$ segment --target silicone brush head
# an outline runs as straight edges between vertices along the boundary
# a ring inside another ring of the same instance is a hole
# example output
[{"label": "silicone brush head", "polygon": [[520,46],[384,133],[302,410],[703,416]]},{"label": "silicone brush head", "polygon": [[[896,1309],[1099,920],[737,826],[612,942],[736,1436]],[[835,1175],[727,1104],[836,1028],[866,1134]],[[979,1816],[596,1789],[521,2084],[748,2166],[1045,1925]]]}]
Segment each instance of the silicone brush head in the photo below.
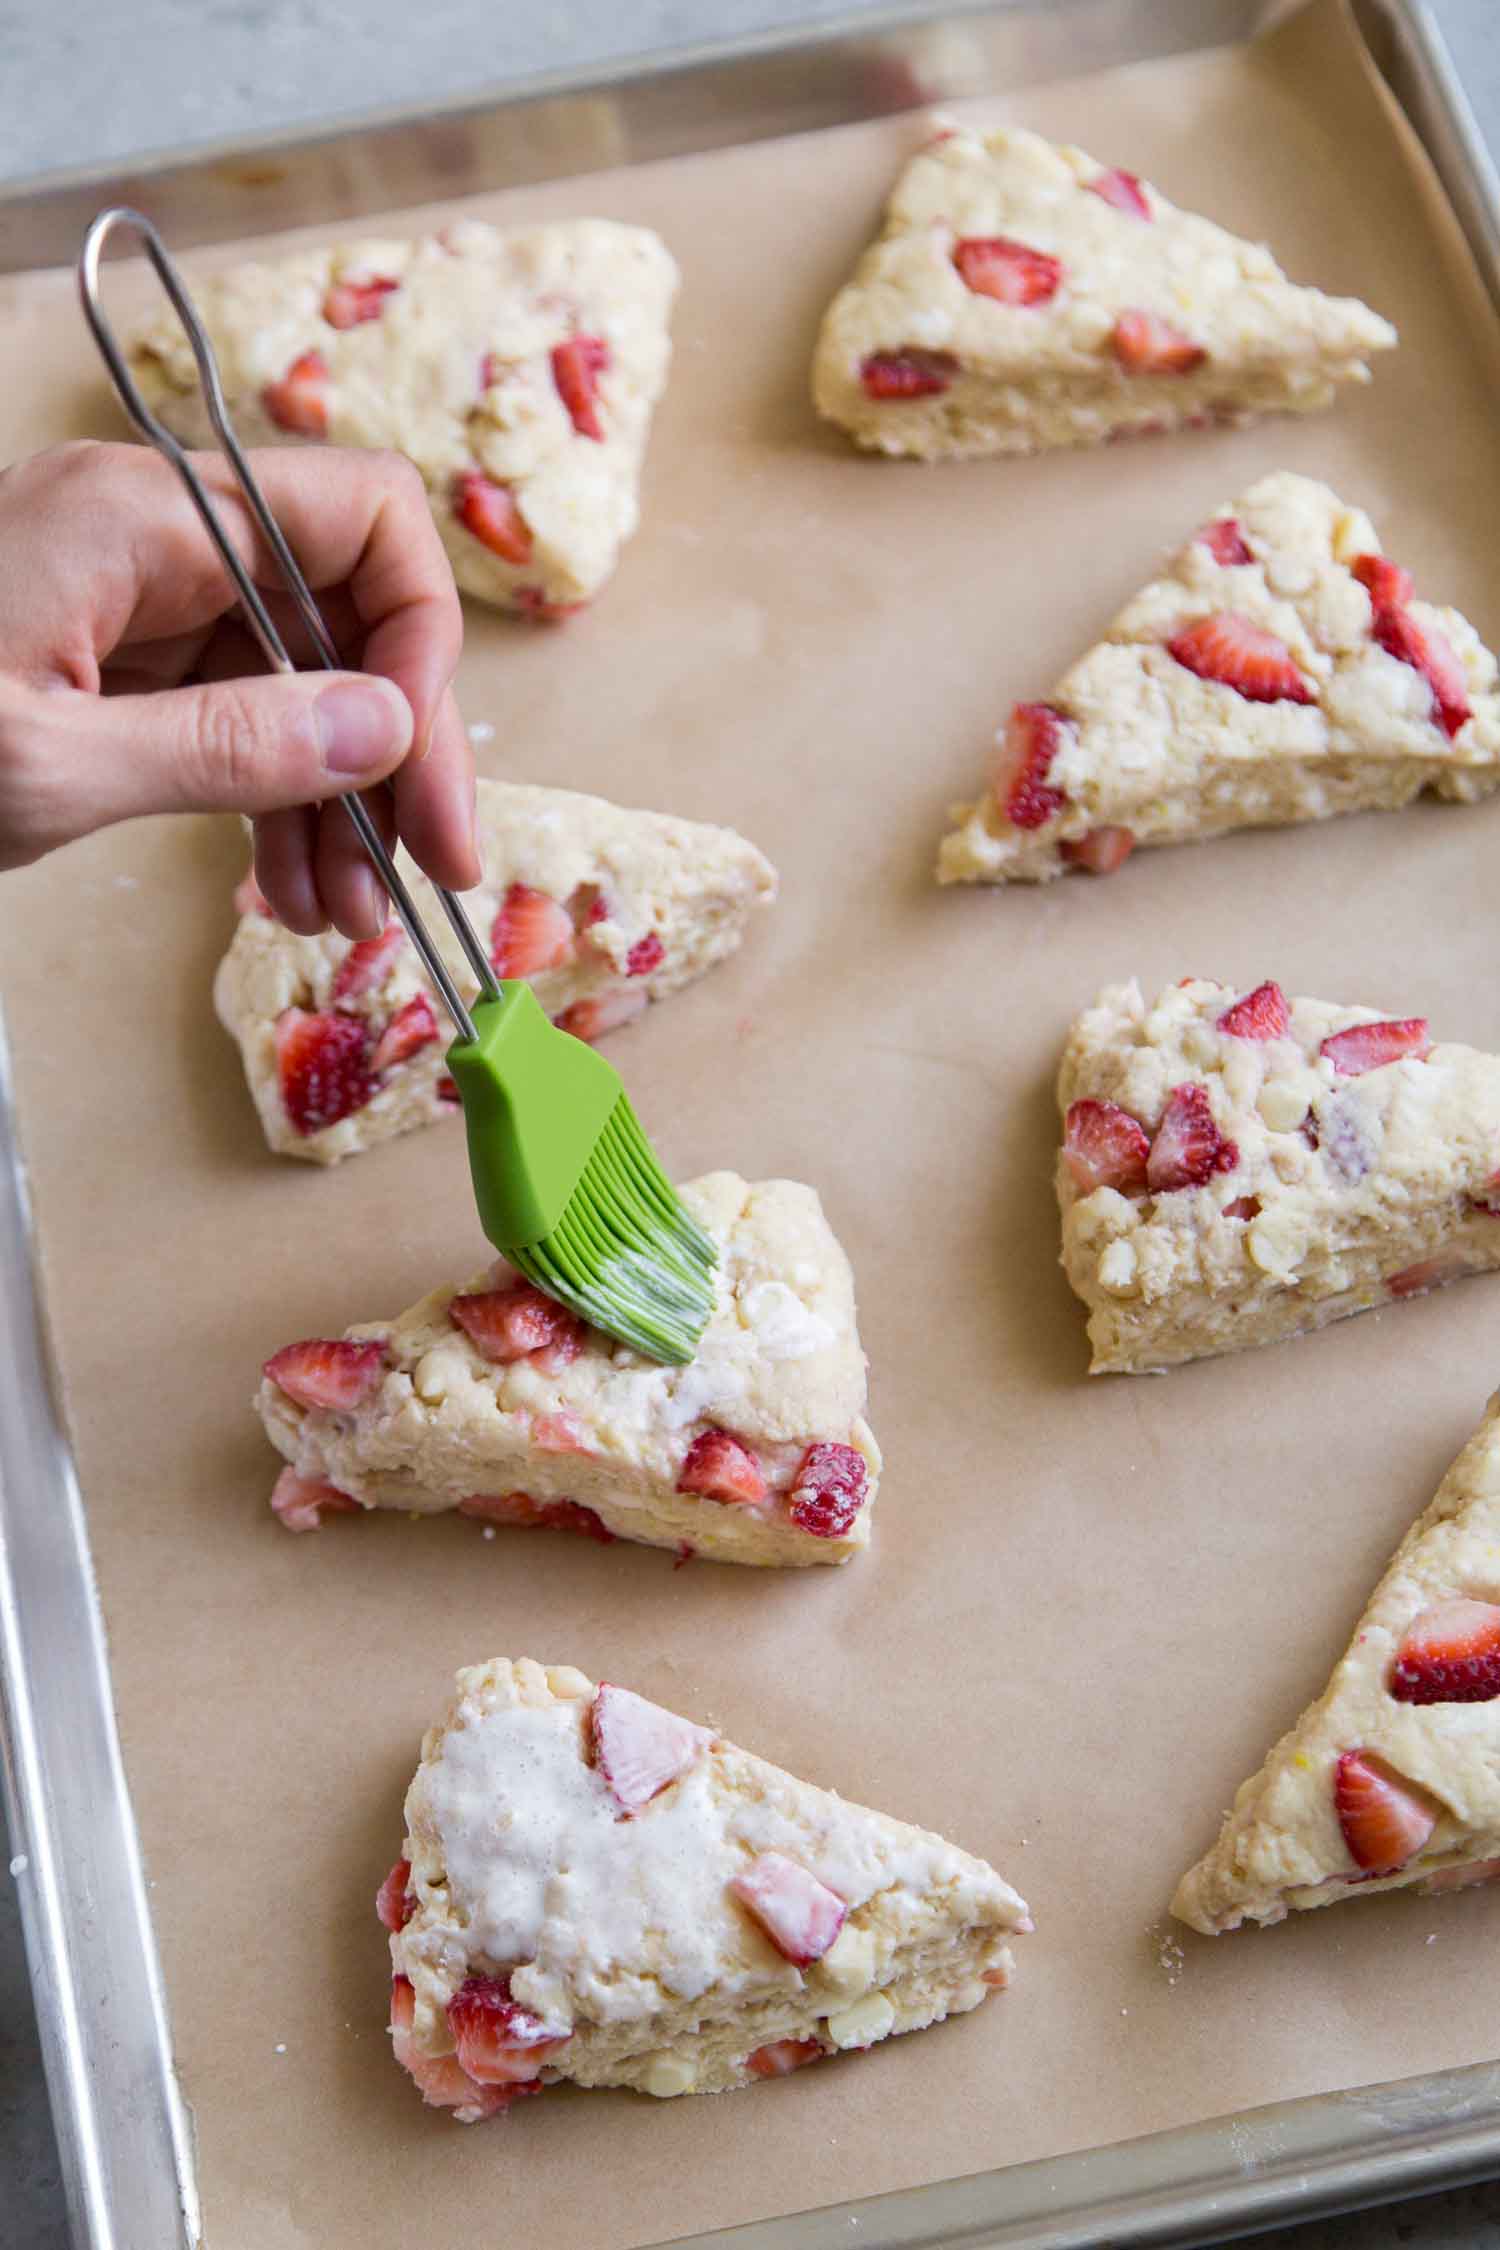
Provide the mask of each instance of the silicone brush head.
[{"label": "silicone brush head", "polygon": [[680,1202],[632,1111],[617,1071],[593,1049],[550,1023],[526,983],[505,980],[498,1000],[481,999],[472,1009],[476,1038],[454,1043],[446,1060],[462,1098],[476,1201],[487,1239],[521,1272],[588,1322],[659,1362],[690,1362],[713,1308],[717,1252]]}]

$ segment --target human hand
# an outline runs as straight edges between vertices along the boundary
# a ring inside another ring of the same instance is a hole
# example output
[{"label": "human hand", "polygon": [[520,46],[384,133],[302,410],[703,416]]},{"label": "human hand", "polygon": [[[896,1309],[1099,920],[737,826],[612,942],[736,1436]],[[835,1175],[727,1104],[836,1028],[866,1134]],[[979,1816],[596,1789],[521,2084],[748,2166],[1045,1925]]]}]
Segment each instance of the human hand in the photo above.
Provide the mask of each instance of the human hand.
[{"label": "human hand", "polygon": [[[0,473],[0,869],[23,865],[96,828],[138,815],[171,810],[232,810],[254,818],[256,879],[280,919],[306,935],[333,923],[353,938],[372,934],[384,923],[385,894],[336,798],[389,777],[393,787],[365,799],[388,844],[397,833],[432,879],[461,890],[478,881],[471,749],[450,690],[463,632],[453,580],[417,474],[400,456],[316,448],[256,452],[251,463],[350,672],[268,673],[223,567],[175,473],[155,452],[131,444],[69,443]],[[216,454],[194,460],[232,542],[248,566],[295,661],[316,663],[307,635],[226,465]]]}]

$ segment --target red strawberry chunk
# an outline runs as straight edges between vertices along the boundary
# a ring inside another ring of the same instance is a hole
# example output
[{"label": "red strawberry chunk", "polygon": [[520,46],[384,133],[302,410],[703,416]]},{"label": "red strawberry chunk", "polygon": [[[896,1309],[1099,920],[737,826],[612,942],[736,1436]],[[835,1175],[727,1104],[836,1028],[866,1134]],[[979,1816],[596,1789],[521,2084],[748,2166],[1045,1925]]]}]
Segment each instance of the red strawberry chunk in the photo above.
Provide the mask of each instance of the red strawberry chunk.
[{"label": "red strawberry chunk", "polygon": [[479,2084],[463,2068],[456,2055],[428,2056],[417,2047],[413,2033],[415,2002],[414,1990],[408,1978],[397,1974],[392,1983],[391,2010],[392,2049],[396,2060],[413,2078],[428,2105],[456,2110],[461,2121],[475,2122],[505,2109],[516,2097],[541,2090],[539,2083],[520,2085]]},{"label": "red strawberry chunk", "polygon": [[576,336],[555,346],[551,355],[552,373],[557,390],[578,433],[591,440],[602,441],[605,433],[598,414],[598,378],[610,365],[609,347],[603,338],[593,336]]},{"label": "red strawberry chunk", "polygon": [[504,1495],[478,1494],[467,1496],[458,1503],[459,1514],[511,1528],[564,1530],[603,1544],[615,1543],[615,1535],[592,1509],[565,1497],[543,1501],[518,1490]]},{"label": "red strawberry chunk", "polygon": [[416,1901],[409,1889],[411,1870],[409,1861],[401,1857],[392,1867],[379,1888],[376,1898],[376,1912],[383,1926],[392,1933],[400,1932],[415,1910]]},{"label": "red strawberry chunk", "polygon": [[573,922],[565,907],[547,893],[519,882],[511,884],[496,914],[490,934],[490,959],[498,977],[528,977],[570,962],[576,949]]},{"label": "red strawberry chunk", "polygon": [[1218,1028],[1227,1034],[1247,1039],[1264,1041],[1285,1036],[1290,1028],[1290,1015],[1285,995],[1277,983],[1268,980],[1238,1000],[1218,1018]]},{"label": "red strawberry chunk", "polygon": [[1393,1298],[1402,1299],[1422,1293],[1462,1277],[1474,1270],[1462,1252],[1453,1250],[1420,1261],[1388,1277],[1386,1281],[1387,1289]]},{"label": "red strawberry chunk", "polygon": [[1431,1807],[1398,1779],[1380,1761],[1360,1749],[1341,1754],[1335,1773],[1334,1803],[1345,1843],[1357,1866],[1370,1873],[1391,1873],[1402,1867],[1425,1844],[1437,1821]]},{"label": "red strawberry chunk", "polygon": [[630,977],[637,977],[651,973],[660,966],[665,956],[665,950],[658,934],[652,931],[637,940],[628,953],[626,963],[626,974]]},{"label": "red strawberry chunk", "polygon": [[560,1409],[554,1413],[539,1418],[532,1427],[532,1441],[539,1450],[547,1452],[585,1454],[592,1450],[583,1425],[570,1410]]},{"label": "red strawberry chunk", "polygon": [[555,1019],[557,1027],[583,1040],[591,1042],[642,1014],[649,1003],[645,992],[631,993],[621,986],[573,1003]]},{"label": "red strawberry chunk", "polygon": [[1116,359],[1131,374],[1186,374],[1201,365],[1207,357],[1206,349],[1154,312],[1134,307],[1119,314],[1109,337]]},{"label": "red strawberry chunk", "polygon": [[303,1476],[288,1466],[281,1473],[271,1495],[271,1508],[285,1528],[296,1533],[317,1531],[325,1514],[360,1511],[361,1503],[326,1481]]},{"label": "red strawberry chunk", "polygon": [[845,1901],[801,1865],[778,1851],[759,1853],[746,1870],[732,1879],[728,1888],[748,1910],[777,1951],[799,1968],[807,1967],[827,1953],[836,1940],[848,1915]]},{"label": "red strawberry chunk", "polygon": [[785,2039],[768,2043],[751,2052],[746,2058],[745,2066],[752,2076],[764,2079],[788,2074],[822,2057],[826,2050],[817,2039],[794,2040]]},{"label": "red strawberry chunk", "polygon": [[1134,851],[1137,840],[1134,832],[1127,827],[1106,825],[1093,829],[1080,838],[1061,840],[1059,849],[1064,861],[1098,875],[1114,873]]},{"label": "red strawberry chunk", "polygon": [[623,1688],[604,1682],[597,1691],[587,1717],[587,1742],[593,1759],[624,1819],[633,1816],[694,1767],[714,1742],[711,1732]]},{"label": "red strawberry chunk", "polygon": [[946,392],[958,372],[959,362],[953,353],[912,346],[896,351],[878,352],[867,356],[860,365],[860,379],[867,396],[879,401],[906,401]]},{"label": "red strawberry chunk", "polygon": [[1389,1680],[1390,1693],[1398,1701],[1413,1704],[1489,1702],[1500,1696],[1500,1605],[1457,1597],[1422,1610],[1409,1627],[1395,1656]]},{"label": "red strawberry chunk", "polygon": [[1068,801],[1064,792],[1046,784],[1055,757],[1072,732],[1070,723],[1062,711],[1047,703],[1025,703],[1014,706],[1008,722],[993,791],[1002,813],[1015,826],[1028,832],[1046,826]]},{"label": "red strawberry chunk", "polygon": [[280,1090],[291,1124],[301,1136],[332,1126],[365,1105],[374,1090],[367,1059],[367,1029],[357,1017],[340,1013],[312,1013],[294,1007],[285,1010],[276,1022],[274,1034]]},{"label": "red strawberry chunk", "polygon": [[1107,1100],[1084,1098],[1071,1103],[1065,1120],[1064,1153],[1069,1172],[1082,1194],[1089,1194],[1101,1186],[1127,1193],[1145,1190],[1150,1142],[1142,1125],[1124,1109]]},{"label": "red strawberry chunk", "polygon": [[1451,740],[1471,716],[1466,677],[1452,646],[1435,627],[1420,625],[1406,610],[1377,608],[1372,625],[1373,638],[1392,656],[1416,669],[1426,680],[1431,691],[1434,721]]},{"label": "red strawberry chunk", "polygon": [[314,437],[327,436],[331,387],[330,371],[321,353],[312,349],[295,360],[282,378],[263,387],[260,400],[269,419],[279,427],[292,433]]},{"label": "red strawberry chunk", "polygon": [[1153,215],[1141,181],[1135,174],[1120,168],[1102,170],[1090,181],[1084,183],[1087,190],[1097,195],[1114,208],[1142,220],[1151,221]]},{"label": "red strawberry chunk", "polygon": [[380,1035],[371,1058],[371,1071],[378,1074],[403,1062],[438,1037],[439,1027],[430,1002],[424,993],[419,993],[406,1003],[389,1022]]},{"label": "red strawberry chunk", "polygon": [[377,936],[354,943],[338,967],[332,990],[332,998],[336,1003],[360,996],[378,986],[384,979],[392,962],[406,941],[403,926],[393,917]]},{"label": "red strawberry chunk", "polygon": [[511,589],[511,599],[516,609],[533,622],[544,624],[559,624],[588,607],[587,599],[570,602],[557,602],[548,598],[541,587],[522,585]]},{"label": "red strawberry chunk", "polygon": [[1197,535],[1198,542],[1205,545],[1218,563],[1229,568],[1254,561],[1253,552],[1245,540],[1238,522],[1233,518],[1224,518],[1209,522]]},{"label": "red strawberry chunk", "polygon": [[378,1387],[386,1360],[386,1347],[379,1341],[308,1339],[284,1347],[264,1363],[263,1373],[290,1397],[307,1408],[349,1411],[361,1404]]},{"label": "red strawberry chunk", "polygon": [[343,331],[380,317],[386,298],[400,287],[399,280],[387,277],[373,276],[366,279],[345,278],[330,284],[323,301],[323,317],[335,329]]},{"label": "red strawberry chunk", "polygon": [[1372,552],[1359,555],[1351,566],[1353,576],[1368,590],[1373,609],[1403,608],[1411,598],[1414,590],[1410,574],[1382,554]]},{"label": "red strawberry chunk", "polygon": [[702,1431],[691,1443],[675,1489],[727,1504],[757,1504],[765,1499],[767,1486],[756,1454],[740,1440],[723,1429],[714,1427]]},{"label": "red strawberry chunk", "polygon": [[576,928],[581,931],[591,929],[610,919],[612,911],[609,899],[598,884],[586,883],[578,886],[568,902],[568,908]]},{"label": "red strawberry chunk", "polygon": [[239,915],[255,914],[271,919],[272,910],[265,898],[252,871],[247,874],[236,887],[232,895],[232,902],[235,910]]},{"label": "red strawberry chunk", "polygon": [[1248,1222],[1258,1216],[1262,1206],[1259,1198],[1253,1195],[1236,1198],[1224,1206],[1223,1217]]},{"label": "red strawberry chunk", "polygon": [[1353,1076],[1407,1057],[1423,1060],[1431,1049],[1428,1019],[1414,1018],[1359,1024],[1323,1039],[1318,1054],[1332,1062],[1339,1074]]},{"label": "red strawberry chunk", "polygon": [[802,1457],[788,1495],[788,1513],[798,1526],[818,1537],[833,1538],[845,1535],[857,1519],[868,1488],[868,1466],[861,1452],[846,1444],[819,1441],[810,1446]]},{"label": "red strawberry chunk", "polygon": [[449,1105],[461,1105],[461,1096],[456,1083],[450,1075],[444,1074],[437,1081],[435,1091],[439,1100]]},{"label": "red strawberry chunk", "polygon": [[533,533],[511,488],[475,470],[458,475],[453,490],[454,515],[476,539],[505,561],[521,566],[529,562],[533,549]]},{"label": "red strawberry chunk", "polygon": [[508,1364],[554,1346],[572,1331],[581,1333],[582,1325],[573,1313],[528,1282],[522,1281],[502,1288],[453,1297],[448,1306],[450,1319],[468,1336],[482,1357],[494,1364]]},{"label": "red strawberry chunk", "polygon": [[1061,283],[1063,272],[1061,260],[1008,237],[965,237],[956,243],[952,261],[969,290],[1010,306],[1029,306],[1051,300]]},{"label": "red strawberry chunk", "polygon": [[1147,1182],[1153,1192],[1160,1193],[1203,1185],[1216,1174],[1233,1170],[1239,1160],[1238,1145],[1222,1136],[1213,1117],[1206,1088],[1191,1081],[1177,1086],[1170,1095],[1147,1160]]},{"label": "red strawberry chunk", "polygon": [[1228,686],[1251,702],[1289,701],[1309,705],[1316,700],[1313,689],[1300,672],[1284,642],[1234,612],[1220,612],[1201,618],[1172,637],[1166,645],[1171,656],[1196,676]]},{"label": "red strawberry chunk", "polygon": [[511,1999],[509,1976],[471,1975],[448,2002],[447,2014],[461,2068],[481,2085],[522,2083],[536,2080],[540,2066],[553,2057],[567,2042],[570,2032],[550,2025]]}]

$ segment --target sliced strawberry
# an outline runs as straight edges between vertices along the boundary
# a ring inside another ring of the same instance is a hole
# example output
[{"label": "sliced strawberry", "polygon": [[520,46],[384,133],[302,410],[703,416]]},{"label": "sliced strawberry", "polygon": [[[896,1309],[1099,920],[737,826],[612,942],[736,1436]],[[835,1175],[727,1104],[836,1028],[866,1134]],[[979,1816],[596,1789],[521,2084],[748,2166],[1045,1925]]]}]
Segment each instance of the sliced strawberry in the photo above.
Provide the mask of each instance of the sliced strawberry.
[{"label": "sliced strawberry", "polygon": [[860,379],[867,396],[880,401],[905,401],[946,392],[959,370],[959,361],[951,352],[913,347],[870,354],[861,362]]},{"label": "sliced strawberry", "polygon": [[335,329],[343,331],[380,317],[387,297],[400,287],[399,281],[390,277],[373,276],[366,279],[345,278],[332,283],[325,294],[322,309],[324,319]]},{"label": "sliced strawberry", "polygon": [[1435,627],[1420,625],[1405,609],[1376,609],[1372,624],[1373,637],[1390,654],[1423,674],[1431,691],[1434,721],[1451,740],[1471,716],[1466,677],[1460,662],[1448,641]]},{"label": "sliced strawberry", "polygon": [[1318,1054],[1331,1061],[1341,1075],[1355,1076],[1406,1057],[1424,1059],[1431,1049],[1428,1019],[1414,1018],[1359,1024],[1323,1039]]},{"label": "sliced strawberry", "polygon": [[1102,1186],[1127,1193],[1145,1190],[1150,1142],[1142,1125],[1124,1109],[1107,1100],[1084,1098],[1071,1103],[1065,1121],[1064,1154],[1071,1175],[1081,1193],[1087,1194]]},{"label": "sliced strawberry", "polygon": [[296,1533],[317,1531],[324,1515],[341,1512],[359,1512],[361,1503],[327,1481],[302,1476],[290,1466],[281,1472],[271,1495],[271,1507],[285,1528]]},{"label": "sliced strawberry", "polygon": [[1268,980],[1235,1002],[1218,1018],[1218,1028],[1227,1034],[1245,1039],[1264,1041],[1285,1036],[1290,1028],[1290,1016],[1285,994],[1276,982]]},{"label": "sliced strawberry", "polygon": [[426,2055],[417,2047],[413,2034],[415,2003],[414,1989],[407,1978],[397,1974],[392,1983],[390,2028],[394,2058],[412,2077],[429,2105],[456,2110],[461,2121],[478,2121],[505,2109],[518,2096],[542,2090],[539,2083],[520,2085],[482,2085],[470,2077],[454,2054],[435,2057]]},{"label": "sliced strawberry", "polygon": [[1172,637],[1166,645],[1171,656],[1196,676],[1228,686],[1247,699],[1256,702],[1290,701],[1308,705],[1316,700],[1313,690],[1300,672],[1284,642],[1236,613],[1220,612],[1201,618]]},{"label": "sliced strawberry", "polygon": [[628,953],[626,963],[626,973],[629,978],[649,974],[659,967],[665,957],[665,950],[659,935],[652,930],[635,942]]},{"label": "sliced strawberry", "polygon": [[368,1033],[364,1024],[354,1016],[337,1013],[312,1013],[294,1007],[285,1010],[276,1022],[274,1036],[281,1096],[294,1129],[303,1136],[322,1130],[363,1107],[374,1091],[367,1060]]},{"label": "sliced strawberry", "polygon": [[760,1853],[743,1872],[732,1879],[729,1888],[751,1914],[777,1951],[799,1968],[805,1968],[826,1954],[838,1937],[849,1912],[843,1899],[796,1861],[775,1850]]},{"label": "sliced strawberry", "polygon": [[271,918],[272,910],[265,898],[252,871],[247,874],[236,887],[232,895],[232,902],[236,912],[241,915],[253,914]]},{"label": "sliced strawberry", "polygon": [[798,1467],[788,1494],[788,1513],[800,1528],[818,1537],[833,1538],[845,1535],[857,1519],[868,1489],[868,1466],[861,1452],[847,1444],[819,1441],[808,1447]]},{"label": "sliced strawberry", "polygon": [[785,2039],[764,2044],[746,2056],[745,2066],[752,2076],[763,2079],[786,2075],[822,2057],[826,2051],[817,2039],[794,2040]]},{"label": "sliced strawberry", "polygon": [[1233,518],[1221,518],[1204,525],[1197,535],[1198,542],[1206,546],[1217,562],[1226,567],[1231,567],[1250,563],[1256,558],[1244,538],[1238,521]]},{"label": "sliced strawberry", "polygon": [[425,993],[418,993],[402,1007],[381,1032],[371,1057],[371,1071],[377,1075],[405,1061],[439,1036],[439,1027],[432,1007]]},{"label": "sliced strawberry", "polygon": [[570,2032],[551,2026],[511,1998],[509,1976],[470,1975],[448,2002],[447,2015],[461,2069],[481,2085],[502,2085],[535,2081],[542,2064],[552,2058],[567,2042]]},{"label": "sliced strawberry", "polygon": [[603,1682],[598,1689],[587,1715],[588,1743],[594,1761],[623,1817],[636,1815],[657,1796],[693,1768],[714,1743],[711,1732],[668,1711],[629,1690]]},{"label": "sliced strawberry", "polygon": [[544,624],[560,624],[590,606],[586,600],[562,603],[550,599],[540,587],[524,585],[512,588],[510,597],[516,609],[533,622]]},{"label": "sliced strawberry", "polygon": [[361,1404],[379,1384],[386,1361],[386,1347],[379,1341],[308,1339],[284,1347],[264,1363],[263,1373],[290,1397],[307,1408],[349,1411]]},{"label": "sliced strawberry", "polygon": [[379,1920],[388,1931],[395,1933],[403,1929],[415,1909],[416,1901],[409,1889],[411,1870],[409,1861],[401,1857],[392,1867],[379,1888],[376,1898],[376,1910]]},{"label": "sliced strawberry", "polygon": [[1186,374],[1201,365],[1207,357],[1206,349],[1153,311],[1135,308],[1120,313],[1109,337],[1117,361],[1130,374]]},{"label": "sliced strawberry", "polygon": [[1059,259],[1006,236],[962,238],[953,250],[953,263],[970,291],[1011,306],[1029,306],[1051,300],[1062,282],[1063,268]]},{"label": "sliced strawberry", "polygon": [[600,375],[610,368],[610,351],[604,339],[594,336],[575,336],[555,346],[550,356],[554,382],[575,429],[580,435],[595,441],[602,441],[605,433],[598,412],[598,383]]},{"label": "sliced strawberry", "polygon": [[473,470],[459,474],[453,487],[453,506],[456,517],[474,537],[505,561],[521,566],[529,562],[533,549],[533,534],[510,487]]},{"label": "sliced strawberry", "polygon": [[578,886],[567,902],[569,912],[575,927],[580,932],[594,928],[611,918],[612,911],[609,899],[598,884],[585,883]]},{"label": "sliced strawberry", "polygon": [[1398,1701],[1413,1704],[1487,1702],[1500,1697],[1500,1605],[1458,1597],[1433,1605],[1420,1613],[1407,1630],[1394,1659],[1389,1681],[1390,1694]]},{"label": "sliced strawberry", "polygon": [[555,1019],[558,1028],[586,1041],[593,1041],[639,1016],[649,1003],[645,992],[632,993],[622,986],[573,1003]]},{"label": "sliced strawberry", "polygon": [[1457,1250],[1439,1254],[1418,1262],[1388,1277],[1385,1285],[1391,1296],[1402,1300],[1463,1277],[1473,1270],[1463,1253]]},{"label": "sliced strawberry", "polygon": [[393,917],[376,937],[359,941],[352,945],[339,966],[332,989],[332,997],[335,1003],[358,997],[378,986],[384,979],[392,962],[406,941],[403,926]]},{"label": "sliced strawberry", "polygon": [[1026,703],[1015,705],[1008,721],[993,791],[1002,813],[1014,826],[1029,831],[1046,826],[1068,801],[1063,791],[1047,785],[1047,777],[1057,754],[1071,734],[1071,725],[1064,713],[1047,703]]},{"label": "sliced strawberry", "polygon": [[461,1105],[461,1096],[456,1083],[449,1074],[445,1074],[437,1080],[435,1091],[439,1100],[450,1105]]},{"label": "sliced strawberry", "polygon": [[1097,195],[1114,208],[1142,220],[1152,221],[1153,215],[1140,178],[1121,167],[1100,171],[1094,178],[1084,184],[1087,190]]},{"label": "sliced strawberry", "polygon": [[1353,576],[1368,590],[1373,609],[1403,608],[1412,596],[1414,589],[1410,574],[1382,554],[1370,552],[1359,555],[1351,566]]},{"label": "sliced strawberry", "polygon": [[615,1543],[615,1535],[592,1509],[565,1497],[542,1501],[522,1491],[503,1494],[473,1494],[458,1502],[459,1514],[512,1528],[535,1529],[545,1528],[572,1532],[601,1544]]},{"label": "sliced strawberry", "polygon": [[454,1297],[448,1305],[449,1317],[467,1335],[484,1358],[494,1364],[508,1364],[554,1346],[572,1331],[581,1334],[582,1324],[573,1313],[525,1280],[502,1288]]},{"label": "sliced strawberry", "polygon": [[756,1454],[740,1440],[723,1429],[714,1427],[704,1430],[692,1441],[677,1481],[676,1490],[728,1504],[757,1504],[765,1499],[767,1486]]},{"label": "sliced strawberry", "polygon": [[1370,1873],[1391,1873],[1403,1866],[1426,1842],[1436,1824],[1435,1813],[1377,1759],[1362,1750],[1355,1750],[1341,1754],[1335,1774],[1334,1803],[1345,1843],[1357,1866]]},{"label": "sliced strawberry", "polygon": [[1450,1892],[1490,1882],[1500,1876],[1500,1857],[1438,1869],[1419,1887],[1423,1894],[1428,1895]]},{"label": "sliced strawberry", "polygon": [[293,433],[314,437],[327,436],[331,387],[330,371],[321,353],[312,349],[295,360],[282,378],[263,387],[260,400],[269,419],[279,427]]},{"label": "sliced strawberry", "polygon": [[1137,840],[1133,830],[1122,826],[1101,826],[1086,833],[1082,838],[1061,840],[1059,849],[1063,860],[1097,875],[1107,875],[1116,871],[1134,851]]},{"label": "sliced strawberry", "polygon": [[556,1412],[539,1418],[532,1427],[532,1443],[543,1452],[586,1454],[592,1450],[583,1425],[570,1410],[561,1409]]},{"label": "sliced strawberry", "polygon": [[511,884],[495,916],[490,935],[490,958],[497,975],[504,978],[528,977],[571,961],[575,948],[575,932],[567,909],[549,894],[520,882]]},{"label": "sliced strawberry", "polygon": [[1212,1115],[1206,1088],[1190,1081],[1172,1089],[1147,1160],[1147,1182],[1155,1194],[1203,1185],[1216,1174],[1233,1170],[1239,1160],[1238,1146],[1221,1135]]}]

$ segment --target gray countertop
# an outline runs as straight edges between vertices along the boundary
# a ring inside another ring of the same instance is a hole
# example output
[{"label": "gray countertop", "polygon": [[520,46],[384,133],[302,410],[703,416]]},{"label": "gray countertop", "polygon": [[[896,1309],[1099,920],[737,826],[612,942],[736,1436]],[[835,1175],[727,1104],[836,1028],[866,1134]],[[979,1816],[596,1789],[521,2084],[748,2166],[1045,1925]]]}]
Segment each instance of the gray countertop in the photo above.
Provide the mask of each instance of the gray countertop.
[{"label": "gray countertop", "polygon": [[[70,9],[45,0],[0,0],[0,54],[8,99],[0,156],[0,183],[248,134],[348,119],[398,104],[449,101],[552,71],[853,15],[869,0],[631,0],[551,0],[539,8],[489,0],[357,0],[133,0],[125,38],[120,9],[106,0],[80,0]],[[13,1884],[0,1877],[0,2250],[67,2250],[68,2237],[31,2013]],[[1256,2238],[1272,2250],[1500,2250],[1500,2182]],[[1500,23],[1496,0],[1432,0],[1493,147],[1500,149]]]}]

